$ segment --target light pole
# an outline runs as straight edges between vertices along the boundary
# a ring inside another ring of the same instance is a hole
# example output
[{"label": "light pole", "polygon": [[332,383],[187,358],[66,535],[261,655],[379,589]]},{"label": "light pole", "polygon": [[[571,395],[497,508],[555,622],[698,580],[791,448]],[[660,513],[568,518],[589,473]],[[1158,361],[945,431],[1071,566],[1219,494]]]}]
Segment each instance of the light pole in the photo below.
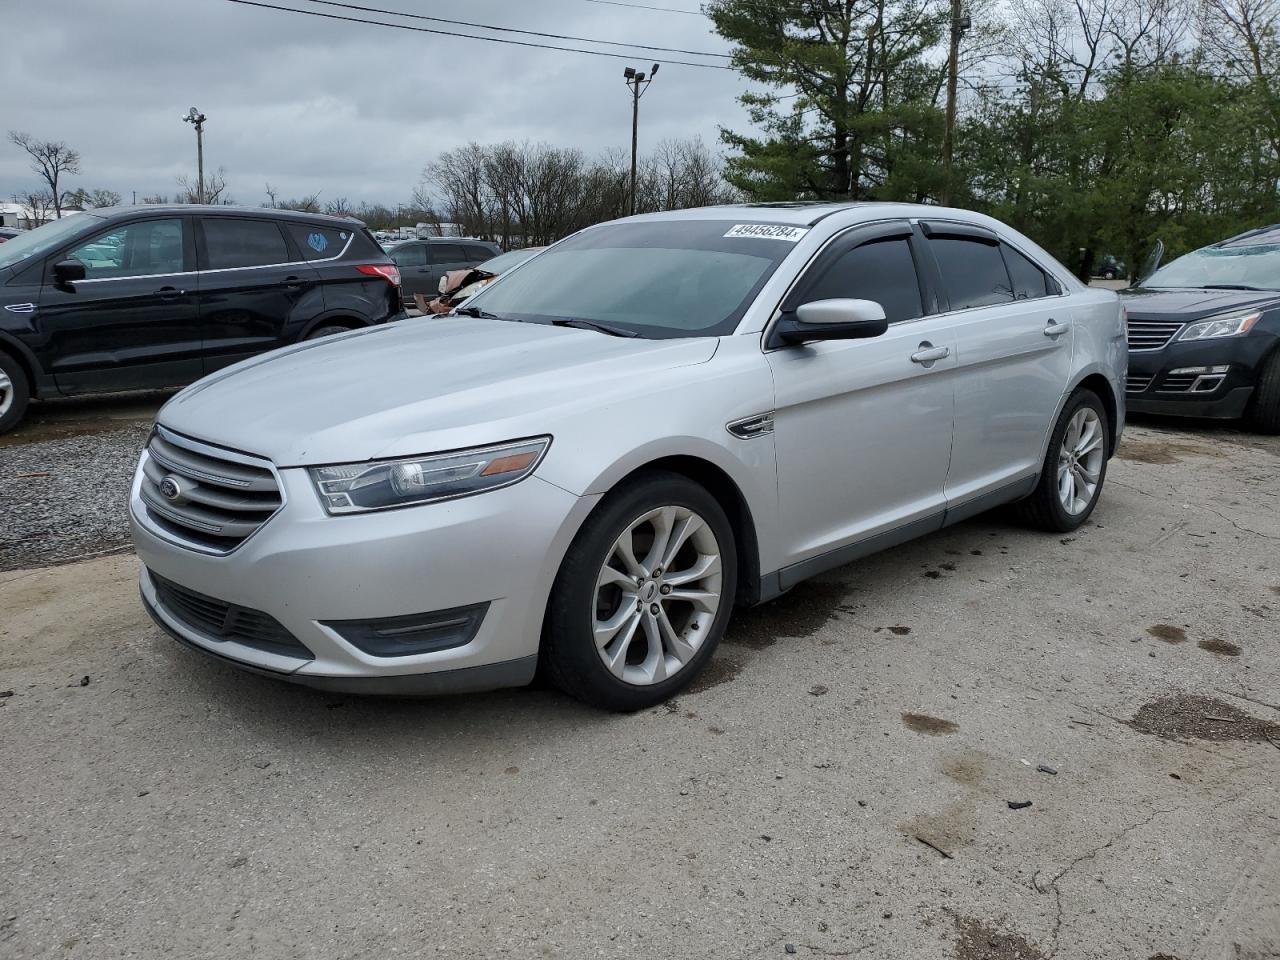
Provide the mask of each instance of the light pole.
[{"label": "light pole", "polygon": [[659,64],[654,63],[647,78],[645,72],[637,72],[632,66],[624,69],[624,81],[631,91],[633,108],[630,181],[630,202],[629,207],[631,216],[636,213],[637,168],[638,134],[638,110],[639,100],[658,72]]},{"label": "light pole", "polygon": [[197,108],[193,106],[181,119],[185,122],[193,124],[197,137],[198,183],[198,202],[205,203],[205,196],[203,172],[203,145],[202,141],[203,125],[206,120],[206,116],[199,112]]}]

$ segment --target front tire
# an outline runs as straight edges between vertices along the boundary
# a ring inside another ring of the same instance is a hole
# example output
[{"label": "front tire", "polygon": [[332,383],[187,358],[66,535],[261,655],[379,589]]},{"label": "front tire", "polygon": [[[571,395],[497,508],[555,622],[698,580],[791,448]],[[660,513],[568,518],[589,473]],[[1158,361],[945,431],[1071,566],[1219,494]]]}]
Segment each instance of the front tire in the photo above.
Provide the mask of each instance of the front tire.
[{"label": "front tire", "polygon": [[1107,468],[1109,427],[1107,411],[1099,397],[1089,389],[1080,389],[1068,400],[1053,430],[1037,487],[1029,497],[1017,504],[1017,511],[1023,522],[1040,529],[1055,532],[1070,532],[1081,526],[1093,512],[1102,489]]},{"label": "front tire", "polygon": [[661,703],[684,687],[711,657],[729,622],[737,585],[736,549],[732,528],[720,504],[705,489],[679,474],[655,471],[640,476],[609,495],[584,524],[566,554],[550,595],[542,657],[548,678],[563,691],[594,706],[613,711],[634,711]]},{"label": "front tire", "polygon": [[15,428],[25,415],[30,399],[30,386],[24,369],[11,355],[0,351],[0,434],[4,434]]},{"label": "front tire", "polygon": [[1260,374],[1246,414],[1246,422],[1254,431],[1268,435],[1280,434],[1280,349],[1276,349],[1265,363]]}]

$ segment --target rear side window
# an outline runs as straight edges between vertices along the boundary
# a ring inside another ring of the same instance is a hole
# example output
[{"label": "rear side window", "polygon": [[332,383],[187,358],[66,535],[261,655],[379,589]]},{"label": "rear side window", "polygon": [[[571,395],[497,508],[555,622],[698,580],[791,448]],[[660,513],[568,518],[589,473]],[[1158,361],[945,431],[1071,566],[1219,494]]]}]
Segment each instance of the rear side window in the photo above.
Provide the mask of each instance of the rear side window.
[{"label": "rear side window", "polygon": [[489,248],[476,244],[468,244],[464,246],[467,259],[474,262],[482,262],[492,258],[497,254]]},{"label": "rear side window", "polygon": [[928,242],[937,262],[944,287],[949,297],[951,310],[955,310],[1013,302],[1013,294],[1009,273],[997,245],[967,238],[942,236],[931,238]]},{"label": "rear side window", "polygon": [[890,323],[917,318],[923,315],[919,283],[908,239],[904,236],[867,242],[846,252],[833,262],[805,292],[804,301],[841,298],[867,299],[880,303]]},{"label": "rear side window", "polygon": [[426,250],[426,244],[414,243],[416,244],[402,244],[392,248],[389,254],[398,267],[418,267],[427,265]]},{"label": "rear side window", "polygon": [[468,257],[464,254],[461,246],[457,244],[429,244],[432,263],[443,264],[466,261]]},{"label": "rear side window", "polygon": [[282,264],[292,261],[283,235],[275,221],[247,220],[224,217],[209,217],[202,220],[205,244],[204,257],[205,269],[224,269]]},{"label": "rear side window", "polygon": [[1051,293],[1050,282],[1043,271],[1033,262],[1009,245],[1001,243],[1000,247],[1011,277],[1014,296],[1016,300],[1044,298]]},{"label": "rear side window", "polygon": [[337,257],[347,245],[352,235],[352,231],[314,224],[300,223],[288,223],[286,228],[305,260],[319,260]]}]

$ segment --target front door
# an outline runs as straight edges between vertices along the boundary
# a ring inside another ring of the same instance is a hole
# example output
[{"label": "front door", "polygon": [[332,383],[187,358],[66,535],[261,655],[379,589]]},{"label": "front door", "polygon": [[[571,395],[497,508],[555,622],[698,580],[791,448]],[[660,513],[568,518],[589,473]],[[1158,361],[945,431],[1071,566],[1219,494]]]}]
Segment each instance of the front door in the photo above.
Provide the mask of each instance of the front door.
[{"label": "front door", "polygon": [[[63,394],[159,388],[187,384],[201,376],[201,339],[196,305],[197,285],[189,220],[183,216],[142,220],[115,226],[50,259],[40,297],[37,324],[46,338],[49,369]],[[64,285],[56,284],[52,271],[53,261],[75,258],[85,265],[86,279]]]},{"label": "front door", "polygon": [[784,541],[783,587],[832,563],[941,526],[945,508],[944,487],[952,440],[954,346],[946,318],[927,316],[933,307],[917,276],[915,241],[905,221],[856,228],[832,243],[803,277],[783,306],[785,310],[816,299],[847,298],[874,300],[882,305],[890,322],[888,333],[873,339],[817,342],[772,350],[768,355],[775,382],[774,438],[777,453],[780,527]]}]

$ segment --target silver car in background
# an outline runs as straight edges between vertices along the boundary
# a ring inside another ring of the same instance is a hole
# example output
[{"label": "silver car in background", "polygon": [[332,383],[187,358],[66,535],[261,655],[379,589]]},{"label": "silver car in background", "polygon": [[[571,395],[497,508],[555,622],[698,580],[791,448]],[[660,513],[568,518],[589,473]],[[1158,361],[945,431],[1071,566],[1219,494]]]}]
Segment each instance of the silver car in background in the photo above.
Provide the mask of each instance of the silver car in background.
[{"label": "silver car in background", "polygon": [[710,659],[735,608],[771,600],[808,577],[1009,502],[1043,530],[1071,531],[1093,511],[1124,421],[1125,317],[1114,292],[1086,288],[1036,244],[995,220],[963,210],[895,204],[784,204],[709,208],[641,216],[585,229],[501,277],[450,318],[374,328],[278,351],[223,370],[178,393],[162,410],[132,486],[131,510],[144,602],[156,621],[180,642],[245,668],[328,689],[394,693],[461,691],[527,684],[538,667],[567,692],[606,709],[636,710],[673,695]]}]

